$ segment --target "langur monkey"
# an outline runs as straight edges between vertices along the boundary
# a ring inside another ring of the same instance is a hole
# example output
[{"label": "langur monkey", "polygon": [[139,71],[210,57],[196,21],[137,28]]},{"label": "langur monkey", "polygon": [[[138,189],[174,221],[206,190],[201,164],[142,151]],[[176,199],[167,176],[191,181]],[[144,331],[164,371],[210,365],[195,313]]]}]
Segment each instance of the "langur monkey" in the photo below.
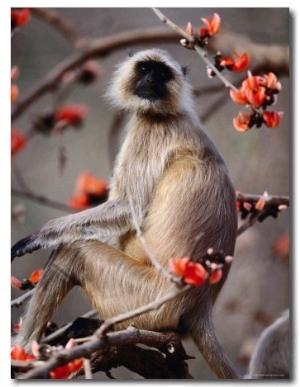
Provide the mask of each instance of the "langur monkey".
[{"label": "langur monkey", "polygon": [[289,379],[289,368],[290,370],[289,357],[290,346],[289,337],[289,310],[286,310],[274,323],[264,330],[256,346],[251,359],[249,367],[249,374],[244,378],[249,379]]},{"label": "langur monkey", "polygon": [[[209,248],[223,251],[225,255],[233,255],[237,231],[237,219],[235,191],[224,162],[213,143],[201,128],[193,106],[191,88],[185,78],[185,73],[177,62],[172,59],[168,53],[160,49],[148,49],[135,54],[119,65],[109,89],[108,94],[114,105],[131,113],[124,142],[117,157],[111,181],[108,201],[97,207],[49,221],[41,230],[19,241],[12,247],[12,257],[20,256],[41,248],[56,248],[55,254],[45,271],[30,302],[22,324],[22,330],[17,338],[18,344],[29,348],[32,341],[41,339],[46,324],[66,294],[76,285],[81,286],[103,319],[128,311],[148,303],[166,294],[173,284],[165,278],[151,263],[137,235],[135,224],[139,225],[148,244],[161,264],[167,269],[169,257],[180,258],[192,253],[195,258],[205,254]],[[226,355],[216,335],[212,320],[212,307],[227,276],[230,264],[226,267],[222,279],[218,284],[193,287],[177,299],[167,303],[158,310],[138,316],[132,322],[138,328],[152,330],[174,330],[183,334],[190,334],[212,370],[220,378],[238,378],[237,372]],[[127,320],[117,328],[125,328],[129,324]],[[135,218],[130,208],[134,208]],[[195,241],[201,236],[195,247]]]}]

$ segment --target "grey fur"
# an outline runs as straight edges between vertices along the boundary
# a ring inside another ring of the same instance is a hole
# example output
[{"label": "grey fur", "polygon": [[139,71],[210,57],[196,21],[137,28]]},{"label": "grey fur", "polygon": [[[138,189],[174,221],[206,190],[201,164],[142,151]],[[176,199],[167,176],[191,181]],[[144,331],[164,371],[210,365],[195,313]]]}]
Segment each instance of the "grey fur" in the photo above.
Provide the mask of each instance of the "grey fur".
[{"label": "grey fur", "polygon": [[290,352],[289,323],[289,312],[287,309],[275,322],[263,331],[256,346],[249,365],[249,374],[246,378],[255,379],[288,379],[290,373],[289,350]]},{"label": "grey fur", "polygon": [[[114,104],[133,113],[127,125],[127,134],[115,165],[108,202],[96,208],[51,221],[34,236],[27,249],[26,244],[19,243],[13,251],[18,255],[28,252],[34,243],[36,248],[58,246],[55,256],[38,285],[25,316],[21,333],[17,340],[28,348],[33,339],[40,340],[46,323],[67,292],[78,283],[83,288],[103,319],[107,318],[145,304],[167,293],[173,285],[152,266],[137,236],[128,201],[132,200],[139,225],[147,242],[162,265],[167,268],[169,257],[179,258],[190,254],[198,236],[202,235],[194,251],[195,257],[199,257],[211,247],[221,250],[227,255],[233,255],[237,229],[237,219],[235,191],[224,163],[215,146],[202,129],[194,110],[191,89],[186,81],[179,65],[164,50],[147,50],[134,55],[119,66],[108,93]],[[228,274],[226,269],[221,281],[217,284],[192,288],[181,297],[157,310],[140,316],[132,321],[137,327],[151,330],[174,329],[191,335],[212,370],[221,378],[237,378],[238,374],[224,352],[216,336],[211,316],[212,306]],[[133,70],[137,61],[159,61],[172,69],[173,78],[164,85],[167,99],[154,101],[137,98],[133,93],[137,80]],[[118,239],[119,251],[109,245],[111,239]],[[116,327],[122,328],[128,325],[128,321]]]}]

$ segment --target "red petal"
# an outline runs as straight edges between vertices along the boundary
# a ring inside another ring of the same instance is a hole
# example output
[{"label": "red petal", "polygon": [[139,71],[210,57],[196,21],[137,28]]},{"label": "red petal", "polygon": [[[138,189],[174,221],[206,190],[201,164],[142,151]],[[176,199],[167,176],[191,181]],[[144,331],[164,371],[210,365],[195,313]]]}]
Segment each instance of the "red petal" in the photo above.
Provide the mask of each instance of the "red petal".
[{"label": "red petal", "polygon": [[223,274],[221,269],[218,269],[214,271],[209,277],[209,284],[214,284],[218,282],[219,282],[222,277]]},{"label": "red petal", "polygon": [[77,104],[69,104],[61,108],[56,111],[56,119],[59,120],[63,120],[68,122],[71,124],[75,124],[79,122],[87,116],[89,112],[89,110],[85,105]]},{"label": "red petal", "polygon": [[229,90],[229,91],[231,99],[236,103],[244,105],[245,104],[248,102],[246,96],[241,91],[241,90],[236,91],[232,89]]},{"label": "red petal", "polygon": [[186,268],[184,279],[185,282],[194,286],[197,286],[201,285],[205,283],[207,278],[207,272],[203,266],[199,263],[190,262]]},{"label": "red petal", "polygon": [[29,9],[25,8],[24,9],[11,11],[11,20],[14,21],[15,25],[18,26],[22,26],[28,23],[30,19],[30,13]]},{"label": "red petal", "polygon": [[266,126],[273,129],[274,128],[278,126],[283,115],[283,112],[272,111],[274,112],[265,111],[263,114],[263,119]]},{"label": "red petal", "polygon": [[89,205],[88,195],[85,193],[79,193],[74,196],[68,199],[68,205],[69,207],[77,210],[86,209]]},{"label": "red petal", "polygon": [[219,15],[216,13],[214,13],[211,21],[211,31],[212,35],[217,33],[219,31],[221,23],[221,19]]},{"label": "red petal", "polygon": [[239,115],[233,119],[233,124],[236,130],[241,131],[239,132],[244,132],[250,129],[248,125],[249,125],[250,116],[247,113],[239,112]]},{"label": "red petal", "polygon": [[93,175],[88,172],[83,172],[79,177],[77,180],[76,187],[76,192],[83,192],[96,195],[100,195],[106,192],[108,184],[107,180],[101,179],[96,176]]},{"label": "red petal", "polygon": [[12,276],[11,279],[11,284],[14,288],[19,289],[21,289],[22,285],[22,282],[15,277]]},{"label": "red petal", "polygon": [[29,281],[33,283],[34,284],[38,282],[39,281],[43,274],[43,269],[39,269],[37,270],[32,272],[32,273],[29,278]]},{"label": "red petal", "polygon": [[25,146],[27,142],[27,137],[23,134],[17,129],[12,129],[11,134],[11,152],[14,153],[21,151]]},{"label": "red petal", "polygon": [[66,379],[69,375],[69,370],[67,365],[65,365],[57,368],[49,373],[49,374],[52,379]]},{"label": "red petal", "polygon": [[232,71],[239,72],[241,72],[245,70],[249,67],[250,60],[248,55],[249,54],[245,53],[240,57],[236,54],[235,53],[236,59],[236,60],[232,68]]},{"label": "red petal", "polygon": [[193,27],[191,23],[192,22],[188,22],[186,28],[187,35],[188,34],[192,36],[194,35],[194,32]]},{"label": "red petal", "polygon": [[189,262],[190,262],[190,258],[186,257],[175,260],[174,258],[169,258],[169,268],[172,274],[179,276],[184,276],[186,271],[186,268]]},{"label": "red petal", "polygon": [[11,352],[11,359],[14,360],[26,360],[26,358],[27,356],[25,351],[24,348],[20,347],[20,346],[16,344],[12,347]]}]

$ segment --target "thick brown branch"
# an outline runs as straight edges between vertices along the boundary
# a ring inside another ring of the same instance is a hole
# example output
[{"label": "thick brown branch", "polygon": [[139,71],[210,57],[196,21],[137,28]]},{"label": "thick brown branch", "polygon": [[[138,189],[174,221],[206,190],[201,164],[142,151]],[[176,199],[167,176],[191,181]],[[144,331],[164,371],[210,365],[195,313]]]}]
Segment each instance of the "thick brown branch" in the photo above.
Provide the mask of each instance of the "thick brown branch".
[{"label": "thick brown branch", "polygon": [[74,54],[74,55],[58,64],[52,71],[50,71],[42,81],[37,83],[34,87],[17,102],[12,113],[12,120],[18,118],[25,110],[29,106],[40,97],[46,93],[54,89],[64,73],[69,70],[73,69],[80,65],[90,58],[107,56],[116,50],[129,47],[141,43],[151,43],[174,42],[179,36],[173,31],[154,27],[156,28],[140,29],[120,33],[107,37],[96,39],[85,39],[85,48],[82,52]]},{"label": "thick brown branch", "polygon": [[108,333],[105,337],[98,338],[96,335],[88,342],[68,350],[64,349],[54,353],[49,360],[41,364],[39,363],[36,367],[19,377],[19,379],[27,379],[48,378],[49,372],[78,358],[90,358],[92,354],[97,351],[111,348],[112,346],[125,345],[143,344],[155,347],[162,351],[176,354],[178,353],[187,360],[188,357],[181,352],[184,350],[180,341],[175,333],[168,335],[161,333],[140,330],[130,327],[129,329],[121,331]]}]

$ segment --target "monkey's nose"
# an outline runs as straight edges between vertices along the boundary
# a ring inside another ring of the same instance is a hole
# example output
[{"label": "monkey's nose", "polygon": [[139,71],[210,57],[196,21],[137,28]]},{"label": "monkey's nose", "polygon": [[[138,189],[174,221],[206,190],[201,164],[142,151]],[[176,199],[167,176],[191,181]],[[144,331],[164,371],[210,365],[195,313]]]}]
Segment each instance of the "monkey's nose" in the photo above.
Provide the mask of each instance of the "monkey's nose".
[{"label": "monkey's nose", "polygon": [[151,85],[155,83],[154,75],[152,71],[146,75],[145,79],[147,83]]}]

